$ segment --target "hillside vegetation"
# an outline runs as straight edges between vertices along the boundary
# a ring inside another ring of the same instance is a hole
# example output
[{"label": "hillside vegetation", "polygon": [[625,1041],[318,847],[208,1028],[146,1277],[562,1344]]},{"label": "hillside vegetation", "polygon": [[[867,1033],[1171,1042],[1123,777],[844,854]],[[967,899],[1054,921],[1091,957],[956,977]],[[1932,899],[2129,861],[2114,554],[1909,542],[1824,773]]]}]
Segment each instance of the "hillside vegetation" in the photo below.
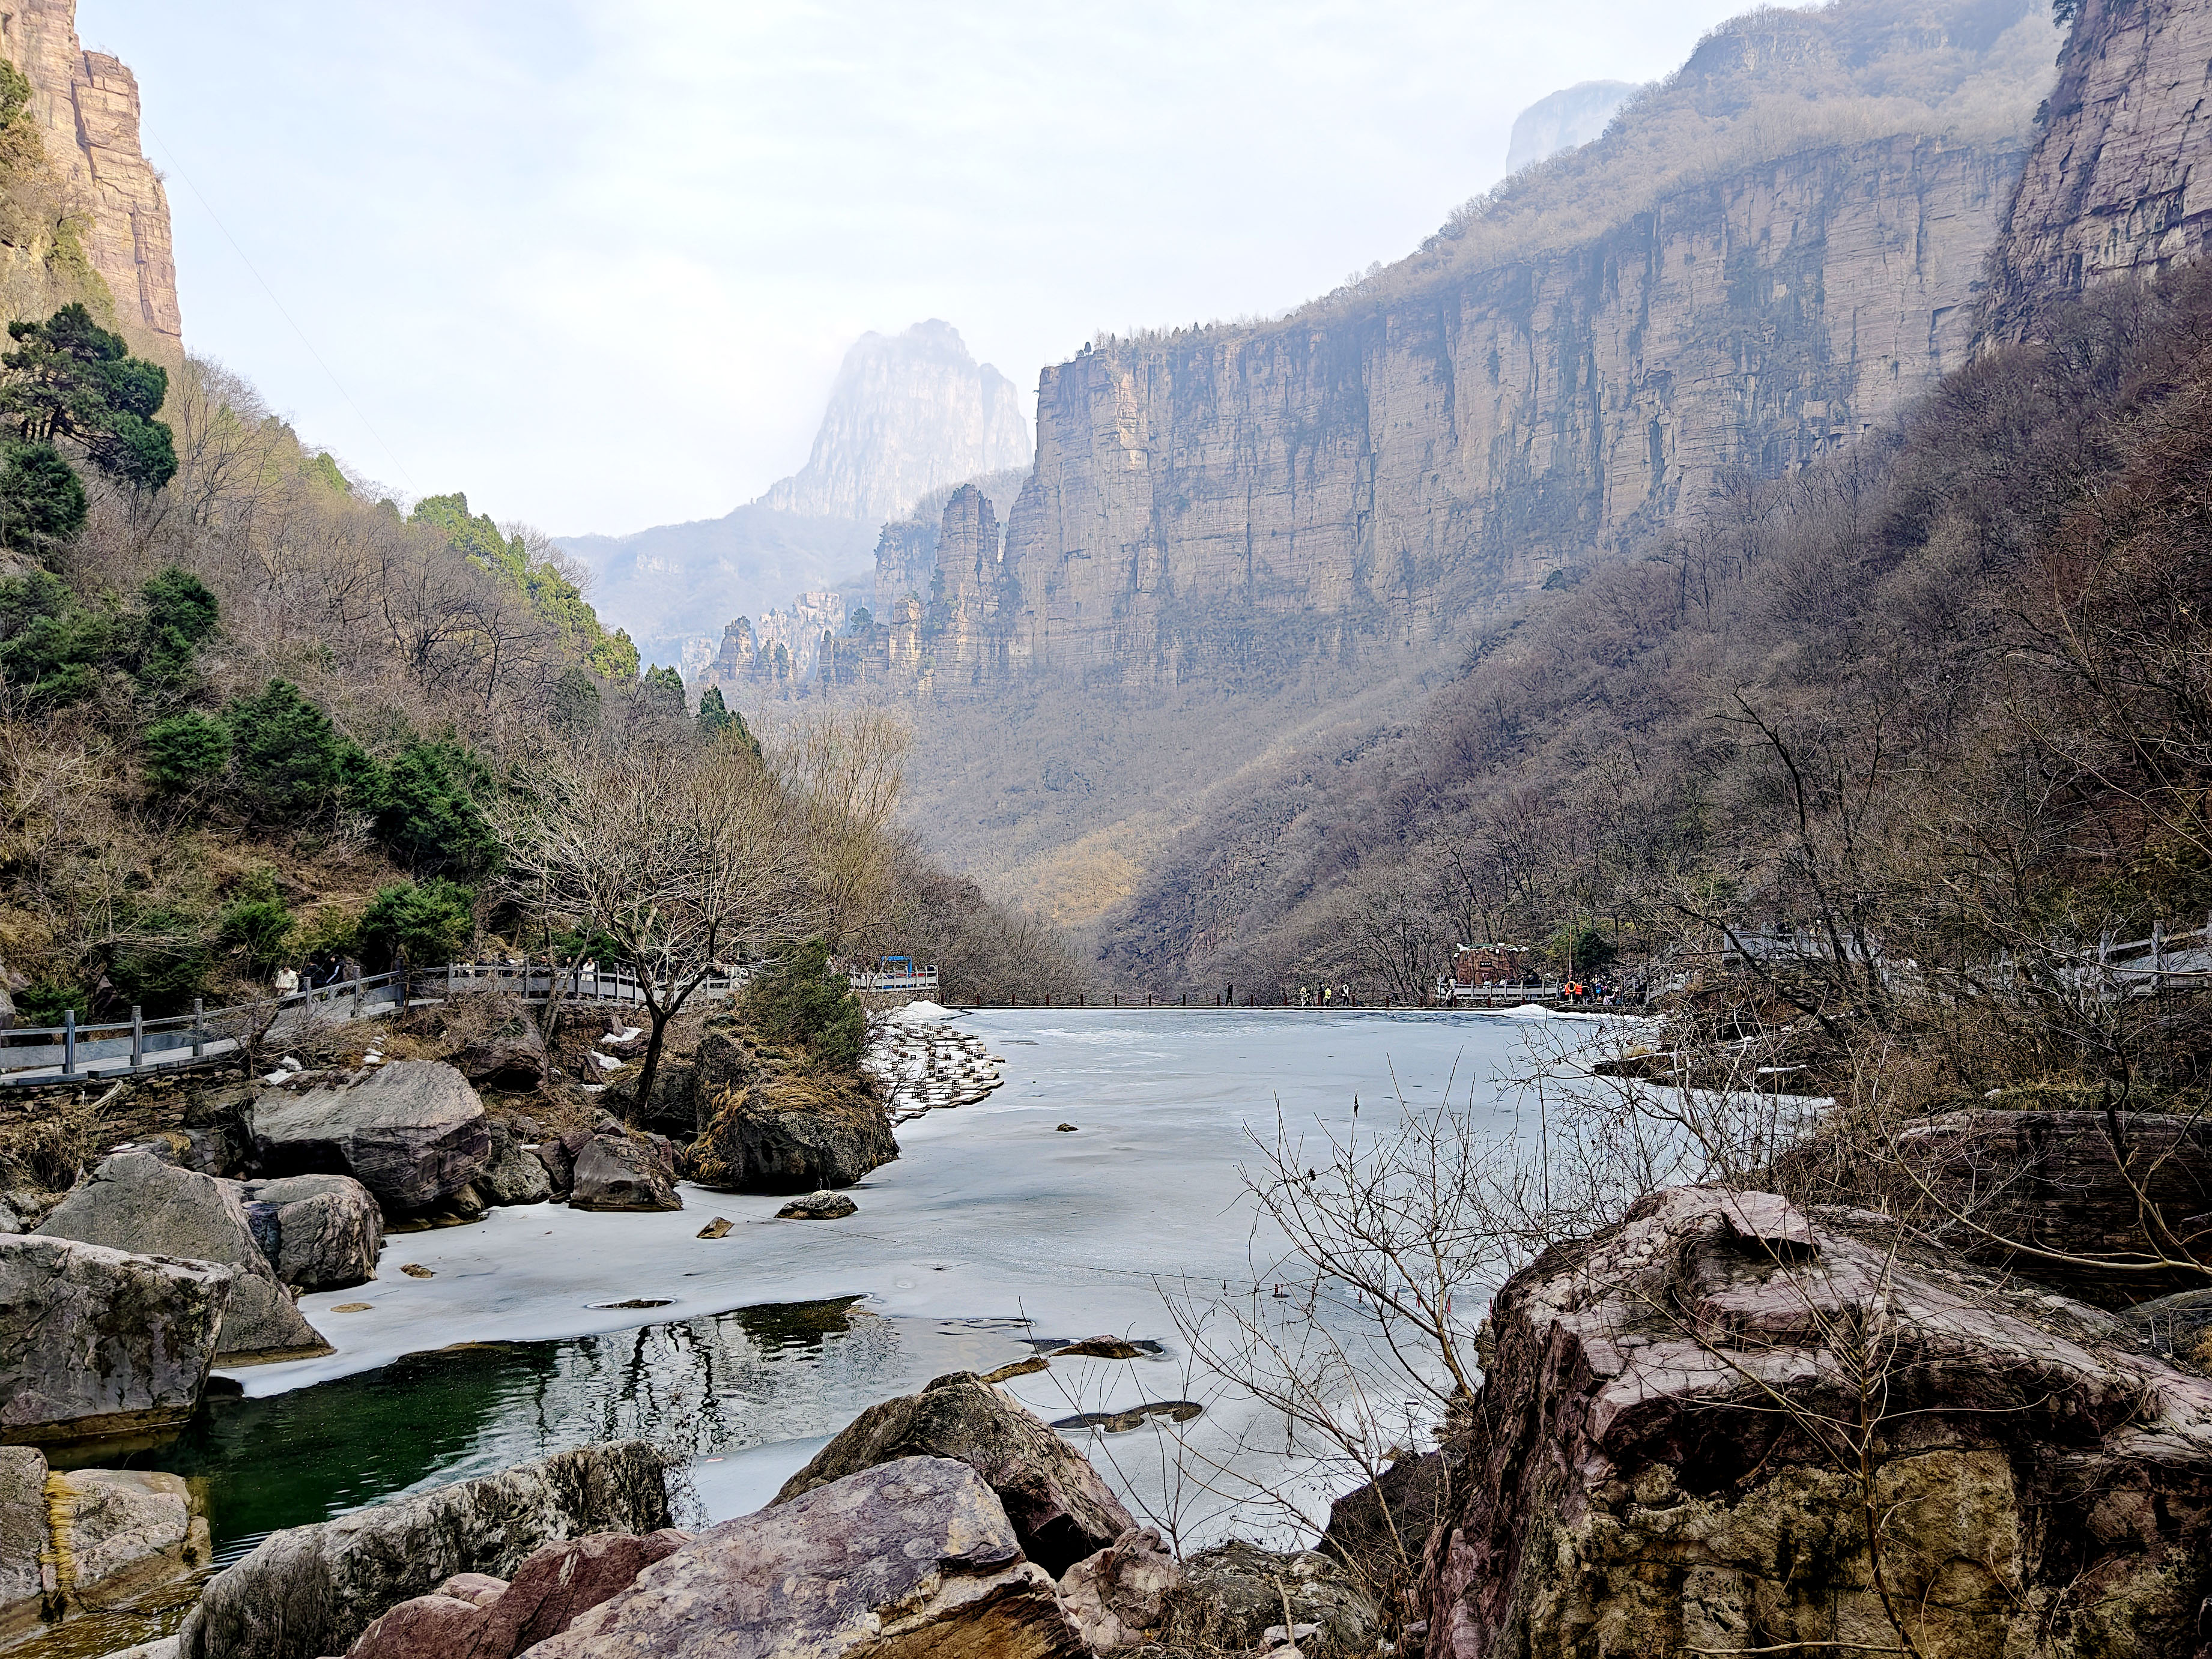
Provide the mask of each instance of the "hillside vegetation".
[{"label": "hillside vegetation", "polygon": [[[2201,927],[2212,904],[2212,714],[2200,610],[2212,540],[2199,483],[2212,459],[2212,274],[2197,269],[2153,287],[2118,287],[2047,318],[2036,340],[1951,377],[1896,430],[1791,480],[1733,481],[1680,530],[1489,633],[1416,719],[1292,764],[1187,835],[1112,924],[1104,958],[1122,981],[1152,987],[1347,978],[1374,994],[1418,995],[1461,941],[1601,942],[1656,986],[1678,983],[1734,930],[1804,930],[1826,966],[1804,983],[1768,988],[1819,1017],[1901,1020],[1864,965],[1877,957],[2014,988],[2111,934],[2137,938],[2159,917]],[[2019,1026],[1988,1023],[1979,1006],[1943,1034],[1943,1065],[1966,1079],[2002,1081],[2091,1058],[2081,1021],[2046,1011]]]}]

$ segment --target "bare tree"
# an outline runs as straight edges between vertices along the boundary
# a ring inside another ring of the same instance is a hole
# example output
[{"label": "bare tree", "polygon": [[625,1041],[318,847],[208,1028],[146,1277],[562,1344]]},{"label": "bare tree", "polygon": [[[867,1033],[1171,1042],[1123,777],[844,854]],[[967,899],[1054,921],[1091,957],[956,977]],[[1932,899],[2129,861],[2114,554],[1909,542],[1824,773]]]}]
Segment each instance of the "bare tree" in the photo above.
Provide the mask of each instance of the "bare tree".
[{"label": "bare tree", "polygon": [[524,770],[524,805],[509,809],[505,820],[508,890],[517,903],[613,939],[635,973],[651,1030],[634,1099],[639,1110],[649,1103],[669,1025],[715,970],[718,960],[747,936],[790,928],[809,911],[788,796],[747,747],[727,739],[701,748],[681,728],[641,725],[618,736],[604,728],[552,748]]}]

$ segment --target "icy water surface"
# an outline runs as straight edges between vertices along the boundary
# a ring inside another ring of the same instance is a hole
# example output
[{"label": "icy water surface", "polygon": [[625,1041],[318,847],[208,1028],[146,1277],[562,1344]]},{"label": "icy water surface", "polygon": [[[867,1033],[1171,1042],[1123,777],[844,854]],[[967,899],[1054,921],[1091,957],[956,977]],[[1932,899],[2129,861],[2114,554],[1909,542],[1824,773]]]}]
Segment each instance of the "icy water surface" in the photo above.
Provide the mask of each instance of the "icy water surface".
[{"label": "icy water surface", "polygon": [[[1141,1362],[1065,1361],[1008,1386],[1047,1419],[1182,1396],[1192,1377],[1159,1296],[1163,1282],[1250,1293],[1273,1254],[1241,1196],[1249,1126],[1272,1136],[1278,1109],[1293,1128],[1347,1123],[1356,1093],[1369,1120],[1472,1095],[1511,1121],[1513,1098],[1496,1081],[1518,1066],[1527,1026],[1510,1017],[1453,1014],[1034,1010],[964,1017],[1006,1061],[1006,1086],[983,1101],[901,1126],[902,1157],[852,1190],[860,1214],[837,1222],[775,1221],[779,1200],[683,1189],[686,1209],[666,1215],[601,1214],[545,1206],[495,1211],[480,1225],[390,1238],[374,1283],[301,1299],[301,1309],[338,1351],[319,1359],[237,1371],[247,1398],[211,1402],[182,1440],[133,1461],[205,1480],[218,1547],[233,1556],[264,1534],[576,1444],[635,1433],[689,1455],[703,1511],[715,1519],[752,1509],[860,1409],[952,1370],[988,1370],[1050,1342],[1109,1332],[1160,1343]],[[1165,1479],[1142,1433],[1120,1436],[1102,1465],[1135,1499]],[[738,1224],[720,1241],[695,1236],[717,1214]]]}]

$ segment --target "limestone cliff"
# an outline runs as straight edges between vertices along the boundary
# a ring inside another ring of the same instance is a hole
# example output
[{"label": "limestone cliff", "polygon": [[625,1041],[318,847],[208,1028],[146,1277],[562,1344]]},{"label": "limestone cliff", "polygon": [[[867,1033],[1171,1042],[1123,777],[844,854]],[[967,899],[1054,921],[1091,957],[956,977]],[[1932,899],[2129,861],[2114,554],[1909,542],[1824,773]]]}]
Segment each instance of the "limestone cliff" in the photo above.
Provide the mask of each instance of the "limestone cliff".
[{"label": "limestone cliff", "polygon": [[940,645],[938,669],[1037,669],[1171,682],[1183,676],[1263,674],[1273,664],[1346,655],[1364,640],[1431,637],[1462,616],[1604,554],[1629,531],[1659,524],[1738,467],[1768,473],[1801,463],[1862,433],[1965,357],[1978,275],[2021,158],[2021,147],[1905,136],[1795,154],[1677,194],[1591,241],[1308,322],[1107,342],[1043,374],[1036,469],[1013,507],[993,621]]},{"label": "limestone cliff", "polygon": [[1988,332],[1998,341],[2022,338],[2040,301],[2072,295],[2103,280],[2158,269],[2202,252],[2212,220],[2212,167],[2205,167],[2207,145],[2212,143],[2212,8],[2191,0],[2081,0],[2038,142],[2023,173],[1993,264]]},{"label": "limestone cliff", "polygon": [[1024,463],[1030,459],[1029,432],[1017,388],[993,366],[976,364],[954,327],[932,319],[893,337],[866,334],[846,354],[805,468],[772,487],[758,504],[779,512],[878,523],[906,510],[922,496],[978,474]]},{"label": "limestone cliff", "polygon": [[168,205],[163,184],[140,149],[140,94],[131,70],[112,57],[83,50],[75,30],[75,0],[14,0],[0,15],[0,51],[31,83],[31,111],[64,212],[75,221],[77,242],[112,300],[115,322],[137,348],[173,364],[181,360],[183,348]]}]

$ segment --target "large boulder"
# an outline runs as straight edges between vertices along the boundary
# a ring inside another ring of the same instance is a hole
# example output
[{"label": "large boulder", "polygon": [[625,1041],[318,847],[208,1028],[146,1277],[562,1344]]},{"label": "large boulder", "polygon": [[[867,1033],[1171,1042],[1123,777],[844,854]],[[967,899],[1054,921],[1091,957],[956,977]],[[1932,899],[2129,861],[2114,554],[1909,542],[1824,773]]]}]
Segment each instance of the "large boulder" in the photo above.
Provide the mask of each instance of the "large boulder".
[{"label": "large boulder", "polygon": [[1055,1576],[1135,1529],[1128,1511],[1087,1462],[1035,1415],[971,1373],[960,1372],[933,1379],[920,1394],[885,1401],[867,1409],[785,1483],[772,1503],[780,1505],[866,1468],[911,1457],[953,1458],[973,1468],[999,1498],[1026,1555]]},{"label": "large boulder", "polygon": [[149,1471],[83,1469],[49,1474],[45,1492],[51,1529],[50,1553],[57,1565],[58,1592],[66,1610],[103,1611],[131,1604],[158,1585],[185,1577],[213,1559],[208,1523],[197,1511],[186,1480],[173,1474]]},{"label": "large boulder", "polygon": [[241,1183],[240,1195],[256,1238],[283,1281],[305,1292],[343,1288],[373,1280],[385,1234],[382,1209],[364,1185],[347,1175],[302,1175]]},{"label": "large boulder", "polygon": [[0,1644],[30,1629],[58,1596],[58,1579],[50,1556],[48,1521],[45,1489],[49,1468],[43,1454],[28,1446],[0,1446]]},{"label": "large boulder", "polygon": [[528,1149],[540,1164],[547,1177],[550,1191],[554,1197],[563,1197],[572,1190],[574,1176],[574,1157],[561,1139],[542,1141]]},{"label": "large boulder", "polygon": [[526,1020],[511,1022],[510,1028],[474,1038],[465,1044],[455,1057],[455,1065],[474,1086],[502,1093],[527,1093],[538,1089],[547,1079],[550,1062],[543,1038],[534,1022]]},{"label": "large boulder", "polygon": [[1452,1509],[1429,1547],[1431,1659],[1537,1652],[1615,1654],[1839,1645],[1985,1659],[2015,1654],[2191,1653],[2212,1572],[2212,1382],[2142,1353],[2107,1315],[2039,1288],[2002,1280],[1868,1212],[1799,1209],[1774,1196],[1692,1187],[1654,1194],[1595,1238],[1552,1249],[1492,1298],[1492,1361],[1473,1408],[1452,1420]]},{"label": "large boulder", "polygon": [[681,1210],[683,1199],[675,1192],[675,1160],[665,1141],[650,1136],[611,1133],[594,1135],[575,1156],[569,1202],[572,1208],[595,1210],[658,1211]]},{"label": "large boulder", "polygon": [[482,1573],[506,1578],[547,1543],[600,1531],[652,1532],[668,1523],[664,1459],[645,1441],[626,1441],[574,1450],[313,1525],[272,1534],[241,1560],[212,1579],[180,1632],[179,1659],[310,1659],[343,1653],[373,1621],[403,1601],[429,1595],[455,1573]]},{"label": "large boulder", "polygon": [[910,1457],[864,1471],[775,1507],[715,1526],[639,1575],[636,1582],[530,1651],[535,1659],[713,1654],[719,1659],[885,1659],[935,1655],[949,1659],[1076,1659],[1084,1650],[1044,1571],[1024,1558],[1014,1530],[992,1492],[969,1466],[951,1460]]},{"label": "large boulder", "polygon": [[177,1166],[142,1151],[111,1155],[47,1217],[36,1233],[142,1255],[156,1255],[217,1262],[238,1270],[226,1302],[216,1353],[218,1360],[236,1364],[325,1353],[331,1350],[299,1311],[258,1243],[237,1185]]},{"label": "large boulder", "polygon": [[441,1062],[392,1062],[348,1087],[316,1089],[292,1099],[271,1092],[254,1102],[252,1124],[256,1156],[264,1174],[337,1173],[350,1175],[369,1190],[388,1214],[425,1210],[469,1185],[489,1161],[492,1148],[489,1121],[476,1093],[459,1070]]},{"label": "large boulder", "polygon": [[507,1126],[495,1123],[492,1129],[492,1153],[485,1168],[472,1184],[488,1205],[518,1206],[547,1202],[554,1195],[548,1165],[525,1147]]},{"label": "large boulder", "polygon": [[788,1194],[849,1186],[899,1155],[888,1111],[880,1101],[858,1090],[817,1087],[786,1076],[727,1091],[690,1152],[689,1173],[700,1184],[723,1190]]},{"label": "large boulder", "polygon": [[643,1535],[599,1533],[547,1546],[522,1563],[508,1583],[484,1575],[462,1574],[445,1581],[432,1595],[401,1603],[371,1624],[349,1650],[349,1659],[507,1659],[565,1630],[581,1614],[631,1585],[640,1572],[690,1541],[688,1533],[666,1529]]},{"label": "large boulder", "polygon": [[196,1408],[214,1356],[235,1269],[206,1261],[138,1255],[49,1236],[0,1236],[0,1444],[49,1444],[158,1433],[182,1426]]},{"label": "large boulder", "polygon": [[1060,1593],[1063,1608],[1087,1649],[1103,1653],[1149,1643],[1159,1632],[1171,1595],[1182,1582],[1180,1571],[1158,1532],[1148,1529],[1125,1534],[1110,1547],[1072,1565],[1061,1577]]},{"label": "large boulder", "polygon": [[1291,1645],[1332,1654],[1357,1655],[1376,1652],[1378,1613],[1374,1601],[1341,1565],[1315,1552],[1273,1553],[1240,1539],[1195,1553],[1182,1564],[1181,1581],[1167,1591],[1160,1621],[1159,1638],[1172,1650],[1212,1654],[1266,1652],[1271,1630],[1283,1631],[1287,1598]]},{"label": "large boulder", "polygon": [[657,1068],[651,1099],[638,1106],[634,1075],[613,1085],[605,1097],[611,1108],[642,1127],[687,1141],[702,1133],[714,1117],[727,1093],[751,1086],[761,1075],[760,1063],[728,1030],[710,1029],[702,1037],[690,1059],[683,1062],[665,1057]]}]

